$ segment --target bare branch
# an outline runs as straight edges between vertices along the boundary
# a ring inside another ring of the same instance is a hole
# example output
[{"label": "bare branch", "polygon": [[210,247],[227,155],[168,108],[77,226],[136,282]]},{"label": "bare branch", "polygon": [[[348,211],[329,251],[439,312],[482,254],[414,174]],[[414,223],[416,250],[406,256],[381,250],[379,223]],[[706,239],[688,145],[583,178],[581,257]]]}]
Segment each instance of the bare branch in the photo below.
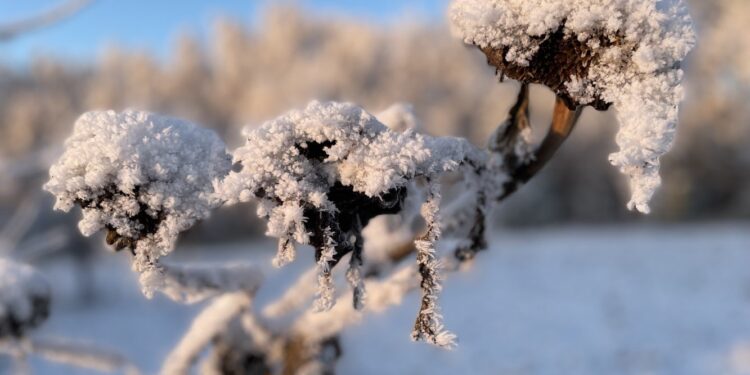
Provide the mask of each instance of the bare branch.
[{"label": "bare branch", "polygon": [[14,38],[21,34],[52,25],[77,13],[93,2],[93,0],[69,0],[53,8],[29,18],[9,23],[5,25],[0,25],[0,42],[9,40]]}]

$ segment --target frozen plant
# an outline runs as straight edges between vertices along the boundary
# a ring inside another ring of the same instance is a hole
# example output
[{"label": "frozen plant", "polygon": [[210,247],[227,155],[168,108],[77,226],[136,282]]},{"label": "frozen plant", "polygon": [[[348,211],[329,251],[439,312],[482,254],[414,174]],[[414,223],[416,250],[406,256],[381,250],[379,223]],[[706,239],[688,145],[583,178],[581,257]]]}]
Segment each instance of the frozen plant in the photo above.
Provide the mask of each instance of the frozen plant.
[{"label": "frozen plant", "polygon": [[[211,210],[220,204],[213,194],[213,181],[226,175],[231,167],[225,145],[213,132],[183,121],[135,111],[119,113],[108,111],[84,113],[76,122],[72,136],[65,142],[65,152],[50,170],[50,179],[43,187],[57,198],[55,208],[67,212],[76,204],[82,208],[83,217],[79,224],[80,233],[89,236],[102,229],[107,229],[107,242],[118,250],[128,248],[135,254],[134,269],[139,272],[158,272],[157,260],[172,251],[179,233],[189,228],[197,221],[208,217]],[[144,291],[149,295],[153,293],[153,287],[145,282]],[[144,281],[156,279],[148,276]]]},{"label": "frozen plant", "polygon": [[621,125],[616,139],[621,151],[610,155],[610,161],[629,177],[632,193],[628,207],[646,213],[650,212],[648,204],[660,182],[658,159],[672,147],[677,121],[678,105],[683,96],[681,62],[696,42],[692,23],[682,0],[456,0],[451,5],[450,16],[454,29],[466,42],[478,46],[487,56],[489,63],[497,68],[500,74],[527,83],[538,83],[548,86],[572,109],[586,104],[602,111],[614,104]]},{"label": "frozen plant", "polygon": [[[61,159],[52,167],[46,189],[57,197],[57,209],[68,210],[81,205],[84,217],[79,226],[85,235],[107,228],[107,242],[117,248],[130,248],[147,295],[157,290],[186,304],[214,297],[164,363],[164,374],[187,374],[208,346],[213,349],[202,367],[208,373],[264,372],[329,373],[342,351],[337,335],[361,319],[362,311],[380,311],[399,302],[412,290],[421,288],[420,306],[411,336],[447,349],[456,345],[456,336],[443,328],[438,298],[445,275],[469,264],[486,245],[486,219],[491,209],[536,175],[569,137],[585,105],[604,110],[614,104],[622,127],[617,139],[621,150],[610,159],[629,176],[633,196],[628,206],[644,213],[659,182],[659,159],[671,146],[681,94],[679,64],[693,44],[692,26],[681,2],[649,0],[455,0],[450,13],[456,31],[467,42],[478,46],[502,75],[521,81],[516,103],[482,150],[459,138],[427,136],[418,131],[418,121],[408,105],[397,104],[375,117],[354,103],[316,102],[244,131],[245,144],[232,153],[233,165],[223,143],[211,132],[182,121],[140,112],[92,112],[81,117]],[[221,205],[235,205],[256,200],[258,215],[267,220],[267,235],[279,239],[273,265],[279,267],[296,260],[299,245],[310,245],[310,269],[291,288],[256,314],[252,302],[262,283],[261,271],[253,266],[188,267],[162,264],[158,260],[172,251],[178,235]],[[549,131],[539,145],[532,145],[529,115],[529,84],[546,84],[557,95]],[[444,232],[458,237],[457,245],[449,255],[440,253],[437,244]],[[370,244],[372,259],[364,259],[366,240],[382,235],[400,240]],[[454,183],[459,193],[453,201],[441,205],[443,187]],[[342,280],[350,286],[351,295],[334,289]],[[414,253],[416,266],[398,265]],[[394,231],[385,215],[404,226]],[[346,271],[336,265],[347,260]]]},{"label": "frozen plant", "polygon": [[[362,269],[364,263],[362,231],[374,217],[399,213],[408,192],[407,185],[417,178],[435,179],[442,173],[456,169],[470,159],[481,158],[481,154],[464,141],[457,139],[437,139],[420,134],[408,129],[403,132],[392,131],[363,109],[353,104],[312,102],[303,111],[292,111],[259,127],[246,130],[247,144],[235,151],[235,161],[240,163],[241,170],[230,173],[215,189],[228,204],[260,199],[258,214],[268,220],[268,235],[279,239],[278,252],[273,264],[281,266],[295,259],[294,243],[313,245],[319,270],[318,308],[325,311],[332,307],[332,291],[331,270],[345,255],[350,254],[346,278],[353,289],[353,304],[356,309],[363,307],[365,294]],[[432,234],[417,242],[424,264],[424,275],[432,281],[424,283],[427,299],[434,300],[439,289],[434,261],[427,261],[438,235],[437,210],[425,210],[424,218],[433,229]],[[439,314],[433,303],[424,303],[420,315],[429,315],[430,324],[417,324],[415,338],[426,336],[432,343],[440,343],[436,339]],[[392,115],[403,118],[408,111]]]}]

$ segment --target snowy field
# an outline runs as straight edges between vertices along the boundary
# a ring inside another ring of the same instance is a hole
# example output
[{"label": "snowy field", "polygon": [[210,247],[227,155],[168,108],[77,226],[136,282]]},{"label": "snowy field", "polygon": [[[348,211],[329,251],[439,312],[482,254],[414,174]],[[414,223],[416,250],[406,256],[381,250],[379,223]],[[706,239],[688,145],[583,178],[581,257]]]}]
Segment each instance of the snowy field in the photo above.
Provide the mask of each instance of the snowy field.
[{"label": "snowy field", "polygon": [[[448,276],[442,301],[446,325],[460,336],[460,345],[453,353],[410,342],[409,335],[418,303],[415,293],[399,307],[380,315],[368,315],[361,324],[350,329],[343,337],[344,355],[338,365],[339,374],[750,374],[750,233],[748,225],[724,225],[647,228],[574,228],[496,232],[489,252],[482,253],[471,270]],[[62,336],[120,350],[149,373],[157,372],[161,362],[201,306],[184,307],[159,297],[149,302],[141,296],[125,256],[105,255],[98,262],[95,284],[100,299],[90,307],[74,302],[72,266],[64,263],[44,270],[55,279],[56,296],[52,318],[36,333],[40,336]],[[265,247],[258,261],[270,261],[276,246],[269,242],[206,249],[203,253],[212,258],[240,257],[238,250]],[[270,285],[258,298],[269,298],[283,281],[304,269],[304,251],[299,261],[269,277]],[[36,374],[90,374],[35,361]]]}]

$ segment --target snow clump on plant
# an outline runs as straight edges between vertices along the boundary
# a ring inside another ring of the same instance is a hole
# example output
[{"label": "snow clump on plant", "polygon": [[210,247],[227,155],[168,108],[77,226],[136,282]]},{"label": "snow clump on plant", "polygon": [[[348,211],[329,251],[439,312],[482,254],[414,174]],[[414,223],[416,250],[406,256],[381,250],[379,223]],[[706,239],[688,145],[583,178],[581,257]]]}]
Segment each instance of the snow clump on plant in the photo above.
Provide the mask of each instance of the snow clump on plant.
[{"label": "snow clump on plant", "polygon": [[694,45],[695,36],[691,19],[682,0],[454,0],[450,10],[450,16],[455,32],[467,43],[477,45],[501,74],[523,82],[544,84],[568,101],[569,106],[589,105],[602,110],[614,104],[621,127],[616,139],[620,151],[610,156],[610,161],[629,177],[632,194],[628,207],[645,213],[649,212],[648,203],[661,182],[659,175],[660,158],[672,147],[678,116],[678,106],[683,96],[681,62]]},{"label": "snow clump on plant", "polygon": [[[402,132],[393,131],[363,109],[350,103],[322,102],[313,101],[303,110],[294,110],[257,128],[251,128],[244,131],[248,142],[234,153],[234,160],[242,167],[217,184],[216,191],[228,204],[260,199],[258,214],[268,220],[268,235],[279,239],[278,252],[273,264],[281,266],[295,259],[294,243],[313,245],[315,249],[315,258],[320,271],[317,307],[322,310],[331,309],[333,302],[331,270],[346,254],[351,254],[347,278],[353,289],[353,303],[356,309],[362,306],[365,295],[361,272],[363,243],[362,230],[374,218],[380,215],[400,213],[410,182],[419,177],[437,185],[436,175],[459,168],[467,159],[480,159],[485,155],[464,140],[453,138],[432,138],[407,129]],[[435,343],[448,345],[435,302],[439,289],[436,263],[434,259],[434,243],[439,237],[437,212],[425,217],[435,234],[417,241],[418,248],[425,253],[419,258],[430,265],[424,271],[432,283],[425,288],[430,310],[420,312],[424,322],[419,328],[430,331],[414,335]],[[403,108],[395,107],[393,111],[403,112]],[[433,339],[438,334],[442,340]]]},{"label": "snow clump on plant", "polygon": [[79,224],[80,233],[89,236],[104,228],[108,229],[107,242],[118,249],[129,248],[137,256],[133,267],[139,272],[143,272],[172,250],[178,234],[208,216],[211,210],[221,204],[213,193],[213,181],[227,175],[232,165],[224,144],[215,133],[185,121],[143,112],[129,110],[121,113],[100,111],[86,113],[76,121],[73,134],[65,143],[65,152],[50,170],[50,181],[43,187],[57,198],[55,208],[67,212],[75,205],[82,207],[83,217]]}]

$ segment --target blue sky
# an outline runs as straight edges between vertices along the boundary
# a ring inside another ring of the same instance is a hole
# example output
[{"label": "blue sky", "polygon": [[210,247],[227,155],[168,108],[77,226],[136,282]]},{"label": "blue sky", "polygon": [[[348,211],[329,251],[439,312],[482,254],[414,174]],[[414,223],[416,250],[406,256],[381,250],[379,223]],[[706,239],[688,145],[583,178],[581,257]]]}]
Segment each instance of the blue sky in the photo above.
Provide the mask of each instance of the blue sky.
[{"label": "blue sky", "polygon": [[[263,8],[272,2],[282,2],[270,0],[96,0],[93,4],[74,17],[48,28],[38,30],[7,42],[0,42],[0,62],[12,65],[23,65],[36,55],[49,54],[67,59],[84,61],[93,58],[103,46],[114,44],[125,47],[150,50],[158,55],[163,55],[179,32],[187,32],[200,36],[209,34],[215,17],[227,15],[251,24],[257,23]],[[360,0],[356,1],[314,0],[299,0],[294,2],[317,15],[335,15],[353,17],[369,22],[386,23],[411,16],[442,23],[447,0]],[[23,18],[40,10],[52,7],[64,0],[0,0],[0,24]]]}]

